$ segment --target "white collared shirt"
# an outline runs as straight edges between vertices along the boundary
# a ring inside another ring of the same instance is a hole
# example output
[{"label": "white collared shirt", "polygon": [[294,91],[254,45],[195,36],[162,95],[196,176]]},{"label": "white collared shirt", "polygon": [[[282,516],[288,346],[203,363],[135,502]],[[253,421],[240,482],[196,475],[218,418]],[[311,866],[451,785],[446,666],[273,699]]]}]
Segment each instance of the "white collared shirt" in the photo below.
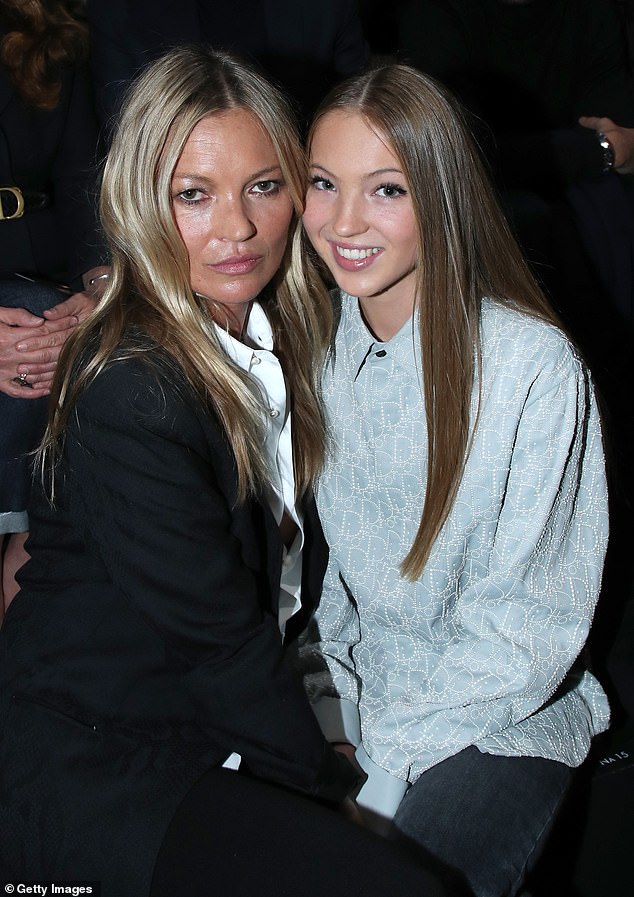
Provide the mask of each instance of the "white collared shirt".
[{"label": "white collared shirt", "polygon": [[278,622],[283,635],[289,618],[300,609],[301,601],[302,551],[304,540],[302,515],[295,503],[295,484],[293,462],[291,417],[287,402],[286,382],[279,360],[273,351],[273,336],[271,326],[261,305],[255,301],[251,307],[243,342],[238,340],[217,324],[216,329],[221,344],[231,359],[256,381],[262,392],[262,409],[265,432],[264,450],[270,474],[266,497],[276,522],[280,523],[285,511],[299,528],[291,547],[284,549],[279,601]]},{"label": "white collared shirt", "polygon": [[[280,524],[285,510],[298,527],[294,541],[288,549],[284,546],[278,610],[278,624],[283,638],[287,621],[299,610],[301,603],[302,552],[304,539],[302,514],[295,504],[295,487],[292,446],[291,417],[287,402],[286,383],[279,360],[273,351],[273,336],[270,324],[260,304],[255,301],[251,306],[244,337],[251,345],[236,339],[226,330],[215,324],[217,334],[220,342],[230,358],[256,381],[262,393],[262,411],[265,428],[264,450],[269,470],[269,482],[266,489],[266,497],[276,522]],[[224,761],[223,768],[238,769],[241,761],[240,755],[234,752]]]}]

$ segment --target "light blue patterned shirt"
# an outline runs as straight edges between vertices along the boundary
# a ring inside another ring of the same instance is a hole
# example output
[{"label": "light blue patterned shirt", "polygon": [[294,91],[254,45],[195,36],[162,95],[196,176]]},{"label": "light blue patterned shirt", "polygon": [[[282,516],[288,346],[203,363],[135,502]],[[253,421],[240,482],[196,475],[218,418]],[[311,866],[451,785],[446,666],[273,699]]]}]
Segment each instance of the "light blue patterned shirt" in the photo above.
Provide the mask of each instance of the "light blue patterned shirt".
[{"label": "light blue patterned shirt", "polygon": [[[327,738],[358,744],[357,757],[370,776],[359,800],[389,818],[407,789],[426,769],[472,744],[492,754],[539,756],[577,766],[587,754],[591,736],[607,727],[610,712],[603,689],[589,672],[568,673],[585,643],[599,590],[608,530],[608,512],[600,422],[588,374],[566,337],[555,328],[485,299],[482,317],[482,381],[480,417],[456,501],[420,579],[413,583],[400,577],[399,566],[413,542],[422,510],[426,479],[426,430],[417,326],[411,321],[387,343],[376,342],[362,321],[357,300],[344,294],[335,355],[324,374],[324,390],[334,451],[319,486],[317,500],[331,554],[323,596],[300,656],[308,692]],[[474,420],[478,391],[476,385],[471,409]]]}]

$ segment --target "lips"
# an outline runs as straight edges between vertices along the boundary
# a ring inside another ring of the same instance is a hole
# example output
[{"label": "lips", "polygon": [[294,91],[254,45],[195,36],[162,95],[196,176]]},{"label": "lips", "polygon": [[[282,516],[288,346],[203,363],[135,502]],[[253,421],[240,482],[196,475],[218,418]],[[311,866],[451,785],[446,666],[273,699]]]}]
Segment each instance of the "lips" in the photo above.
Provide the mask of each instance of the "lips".
[{"label": "lips", "polygon": [[355,271],[367,268],[370,265],[382,254],[383,250],[381,247],[371,247],[354,246],[331,242],[331,246],[334,258],[338,266],[344,270],[349,271]]},{"label": "lips", "polygon": [[207,266],[219,274],[235,275],[242,275],[251,273],[262,261],[262,255],[245,257],[239,256],[224,259],[216,263],[210,264]]}]

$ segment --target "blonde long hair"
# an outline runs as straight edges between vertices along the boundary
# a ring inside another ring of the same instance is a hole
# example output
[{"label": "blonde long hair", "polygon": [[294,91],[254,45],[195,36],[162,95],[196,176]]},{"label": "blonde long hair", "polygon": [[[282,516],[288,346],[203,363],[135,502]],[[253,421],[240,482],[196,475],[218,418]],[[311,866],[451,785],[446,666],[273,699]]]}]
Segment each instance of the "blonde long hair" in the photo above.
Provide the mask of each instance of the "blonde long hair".
[{"label": "blonde long hair", "polygon": [[49,422],[40,455],[44,468],[51,470],[59,453],[63,434],[79,394],[124,347],[125,355],[147,353],[147,347],[125,338],[133,327],[164,348],[180,367],[193,388],[220,419],[235,456],[240,500],[253,493],[267,475],[261,436],[261,402],[249,376],[230,360],[219,344],[209,313],[190,285],[188,254],[172,216],[171,177],[189,134],[202,118],[240,107],[256,116],[273,143],[294,208],[288,245],[279,271],[261,298],[272,325],[277,352],[290,386],[297,494],[307,491],[321,467],[325,445],[324,424],[317,383],[331,328],[331,304],[313,264],[303,251],[300,224],[306,180],[305,160],[288,102],[267,80],[233,56],[201,48],[182,48],[172,51],[149,67],[133,86],[125,103],[105,166],[100,205],[102,221],[112,256],[112,279],[95,313],[66,342],[54,384]]},{"label": "blonde long hair", "polygon": [[309,134],[309,141],[320,119],[333,110],[350,110],[360,113],[400,160],[411,193],[417,227],[418,257],[416,296],[424,397],[428,434],[428,470],[425,500],[415,540],[401,565],[401,574],[413,581],[421,575],[435,541],[453,506],[469,451],[473,430],[469,416],[474,383],[481,364],[480,329],[481,305],[483,296],[558,325],[555,315],[528,268],[504,218],[474,142],[457,103],[441,85],[412,67],[391,63],[355,77],[334,88],[318,109]]}]

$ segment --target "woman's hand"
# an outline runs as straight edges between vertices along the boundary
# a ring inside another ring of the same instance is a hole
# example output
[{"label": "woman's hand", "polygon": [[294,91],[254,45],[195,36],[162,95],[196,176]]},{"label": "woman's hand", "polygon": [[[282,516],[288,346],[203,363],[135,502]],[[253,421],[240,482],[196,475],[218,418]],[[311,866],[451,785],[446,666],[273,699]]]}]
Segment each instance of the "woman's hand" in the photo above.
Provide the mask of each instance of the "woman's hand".
[{"label": "woman's hand", "polygon": [[356,749],[355,746],[347,742],[333,742],[332,747],[337,751],[343,754],[357,769],[358,765],[355,756]]},{"label": "woman's hand", "polygon": [[46,395],[50,392],[54,373],[61,349],[72,330],[93,312],[107,285],[111,269],[105,265],[89,270],[83,277],[85,290],[74,294],[43,312],[43,318],[22,309],[0,307],[0,390],[11,397],[33,399]]},{"label": "woman's hand", "polygon": [[0,307],[0,391],[14,398],[36,399],[50,392],[55,367],[62,347],[71,331],[88,312],[94,305],[94,300],[84,294],[76,294],[44,313],[45,317],[37,317],[26,310]]},{"label": "woman's hand", "polygon": [[75,325],[86,319],[94,310],[98,302],[98,298],[94,295],[84,291],[74,294],[50,309],[45,310],[43,314],[47,321],[56,322],[71,318],[75,318]]},{"label": "woman's hand", "polygon": [[[347,797],[340,806],[340,811],[344,817],[358,825],[365,826],[362,810],[353,798]],[[360,771],[360,768],[355,756],[355,746],[347,742],[335,742],[331,745],[336,751],[342,754],[347,758],[354,768]]]},{"label": "woman's hand", "polygon": [[364,828],[365,824],[364,819],[360,808],[354,799],[346,797],[340,806],[340,812],[346,819]]}]

